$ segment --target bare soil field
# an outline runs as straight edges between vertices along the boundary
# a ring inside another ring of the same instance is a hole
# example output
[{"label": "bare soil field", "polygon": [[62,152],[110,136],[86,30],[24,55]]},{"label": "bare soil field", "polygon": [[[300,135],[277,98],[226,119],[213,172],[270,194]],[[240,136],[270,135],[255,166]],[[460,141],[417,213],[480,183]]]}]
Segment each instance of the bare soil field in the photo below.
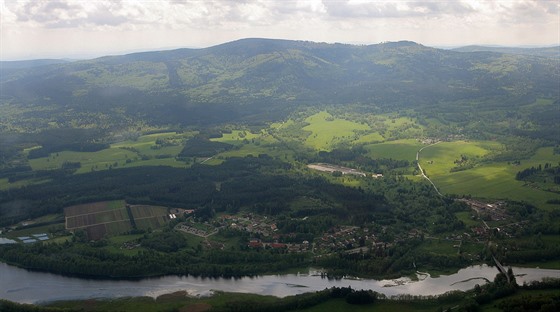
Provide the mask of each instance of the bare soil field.
[{"label": "bare soil field", "polygon": [[331,164],[321,163],[318,163],[314,164],[309,164],[308,167],[315,170],[326,172],[332,172],[330,173],[337,171],[341,172],[343,174],[348,174],[362,176],[366,176],[366,174],[355,169],[345,167]]}]

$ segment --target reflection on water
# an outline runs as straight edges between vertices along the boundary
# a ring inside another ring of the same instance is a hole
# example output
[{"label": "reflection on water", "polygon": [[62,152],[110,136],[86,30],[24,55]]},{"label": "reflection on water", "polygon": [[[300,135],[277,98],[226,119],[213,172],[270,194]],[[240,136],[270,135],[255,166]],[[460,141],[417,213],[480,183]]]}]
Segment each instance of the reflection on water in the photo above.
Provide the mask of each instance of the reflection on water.
[{"label": "reflection on water", "polygon": [[[163,294],[183,290],[192,295],[204,296],[212,294],[212,290],[261,294],[281,297],[333,287],[346,287],[350,286],[354,289],[370,289],[389,296],[401,294],[422,295],[436,295],[452,290],[469,290],[477,284],[484,284],[488,280],[493,280],[498,271],[494,268],[485,265],[468,267],[448,276],[432,277],[427,273],[418,272],[418,282],[407,278],[391,280],[379,280],[347,278],[337,280],[324,278],[316,274],[306,274],[268,275],[235,279],[194,277],[188,276],[170,276],[144,279],[136,281],[124,280],[95,280],[61,276],[49,273],[29,271],[0,263],[0,298],[23,303],[30,303],[59,300],[120,297],[127,296],[149,296],[156,297]],[[544,277],[560,277],[560,270],[552,270],[514,267],[513,271],[517,276],[518,283],[540,280]]]}]

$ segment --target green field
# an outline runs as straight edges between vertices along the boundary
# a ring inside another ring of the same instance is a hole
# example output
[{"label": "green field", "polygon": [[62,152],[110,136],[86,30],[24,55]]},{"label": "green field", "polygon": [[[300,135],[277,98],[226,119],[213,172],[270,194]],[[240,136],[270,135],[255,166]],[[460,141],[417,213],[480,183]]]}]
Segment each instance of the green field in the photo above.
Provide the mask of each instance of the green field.
[{"label": "green field", "polygon": [[389,141],[384,143],[365,145],[366,149],[369,151],[368,155],[373,158],[390,158],[399,160],[403,160],[414,161],[416,158],[416,152],[425,145],[414,139],[404,139],[402,140]]},{"label": "green field", "polygon": [[[225,159],[233,157],[245,157],[251,155],[255,157],[261,154],[266,154],[272,157],[278,157],[284,159],[293,159],[293,151],[281,149],[277,146],[278,140],[268,134],[263,133],[259,134],[255,134],[245,131],[236,130],[229,134],[224,134],[222,138],[215,138],[211,140],[231,144],[236,146],[236,148],[221,153],[207,160],[203,160],[206,165],[220,165]],[[239,136],[240,133],[246,133],[241,135],[246,137],[242,139]]]},{"label": "green field", "polygon": [[211,165],[218,165],[222,163],[225,159],[233,157],[245,157],[249,155],[256,157],[260,154],[266,154],[270,155],[271,149],[267,148],[268,147],[252,144],[244,144],[237,149],[233,149],[219,154],[207,160],[203,160],[204,164]]},{"label": "green field", "polygon": [[[516,165],[500,162],[482,163],[471,169],[455,172],[448,172],[454,166],[453,161],[460,157],[461,152],[482,155],[492,151],[476,142],[446,142],[426,148],[422,152],[420,161],[427,174],[442,192],[450,194],[469,194],[476,197],[499,199],[509,199],[529,202],[543,208],[553,209],[555,207],[545,202],[551,199],[560,199],[560,195],[558,194],[531,187],[524,182],[515,180],[515,174],[519,171],[548,162],[554,164],[560,162],[560,155],[553,154],[552,147],[540,148],[533,157],[527,160],[522,160],[520,165]],[[430,165],[428,161],[434,161]]]},{"label": "green field", "polygon": [[302,129],[311,132],[305,142],[306,145],[317,150],[330,150],[338,144],[344,142],[352,141],[358,139],[358,137],[355,132],[359,130],[370,130],[370,127],[366,125],[342,119],[335,118],[327,112],[323,111],[304,119],[310,124]]},{"label": "green field", "polygon": [[377,132],[373,132],[375,133],[371,133],[361,136],[357,141],[356,139],[353,143],[357,144],[364,143],[372,143],[381,142],[385,140],[383,136]]},{"label": "green field", "polygon": [[223,133],[221,138],[214,138],[210,141],[214,141],[226,143],[238,146],[244,144],[244,142],[250,141],[254,139],[257,139],[263,136],[263,134],[256,134],[249,132],[251,131],[239,130],[234,130],[230,133]]},{"label": "green field", "polygon": [[[142,166],[161,166],[186,167],[185,163],[174,159],[181,151],[183,147],[183,139],[191,134],[177,134],[174,132],[168,132],[141,136],[136,140],[125,141],[111,145],[110,148],[101,150],[96,152],[84,152],[64,151],[52,154],[48,157],[45,157],[29,160],[30,166],[35,170],[39,170],[60,169],[65,162],[80,162],[81,166],[75,173],[84,173],[112,168],[116,168]],[[171,145],[159,145],[155,143],[158,139],[162,140]],[[0,188],[2,184],[0,180]]]},{"label": "green field", "polygon": [[467,157],[469,162],[474,162],[487,155],[501,148],[501,144],[496,142],[484,141],[454,141],[452,142],[442,142],[425,148],[420,155],[420,163],[423,169],[429,173],[429,176],[439,176],[449,174],[451,169],[456,166],[455,161],[460,160],[462,155]]},{"label": "green field", "polygon": [[464,223],[467,228],[475,226],[479,226],[481,225],[481,221],[473,220],[473,218],[471,217],[473,214],[473,212],[469,211],[462,211],[464,212],[459,212],[455,213],[455,215],[458,219]]},{"label": "green field", "polygon": [[7,190],[11,188],[17,188],[30,185],[45,183],[51,181],[50,179],[29,179],[21,180],[11,183],[9,182],[8,178],[3,178],[1,179],[0,180],[0,191]]}]

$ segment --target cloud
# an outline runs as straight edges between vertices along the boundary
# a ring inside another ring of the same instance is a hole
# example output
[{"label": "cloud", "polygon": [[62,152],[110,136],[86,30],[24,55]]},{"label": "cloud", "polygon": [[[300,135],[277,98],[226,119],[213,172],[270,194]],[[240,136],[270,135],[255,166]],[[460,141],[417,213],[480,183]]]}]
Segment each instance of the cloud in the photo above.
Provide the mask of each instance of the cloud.
[{"label": "cloud", "polygon": [[517,24],[521,23],[526,24],[538,24],[550,22],[550,17],[556,17],[557,21],[560,19],[560,2],[556,1],[521,1],[517,2],[500,2],[500,13],[499,17],[501,22],[512,24]]},{"label": "cloud", "polygon": [[5,5],[9,12],[17,17],[17,21],[32,27],[57,28],[85,28],[98,26],[131,28],[140,27],[155,27],[175,29],[183,27],[202,28],[211,28],[273,25],[287,21],[304,19],[317,20],[332,20],[373,19],[425,18],[440,18],[448,16],[459,18],[465,18],[471,16],[490,17],[509,23],[547,20],[552,16],[558,17],[560,3],[556,1],[507,0],[503,1],[480,0],[472,1],[408,1],[398,0],[384,1],[350,0],[294,0],[276,1],[268,0],[240,1],[224,0],[144,1],[140,0],[98,1],[56,0],[28,0],[26,1],[6,1]]},{"label": "cloud", "polygon": [[473,10],[469,5],[456,1],[366,1],[348,0],[344,1],[330,0],[325,0],[324,2],[331,17],[340,18],[399,18],[425,16],[450,15],[459,16],[473,12]]},{"label": "cloud", "polygon": [[207,46],[246,37],[264,37],[333,42],[360,43],[373,43],[406,39],[434,45],[477,44],[560,44],[560,3],[556,0],[373,0],[0,0],[0,13],[1,57],[12,55],[58,49],[93,51],[116,51],[185,46]]}]

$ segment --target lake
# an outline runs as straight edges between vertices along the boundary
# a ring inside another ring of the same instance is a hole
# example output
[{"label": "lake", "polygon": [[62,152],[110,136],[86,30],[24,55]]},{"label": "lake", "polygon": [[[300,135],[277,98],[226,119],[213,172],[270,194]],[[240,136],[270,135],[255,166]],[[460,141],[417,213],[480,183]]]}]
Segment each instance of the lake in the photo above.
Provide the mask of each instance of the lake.
[{"label": "lake", "polygon": [[[355,289],[370,289],[389,296],[401,294],[422,295],[437,295],[452,290],[470,290],[477,284],[485,284],[485,279],[492,280],[498,272],[496,268],[484,265],[467,267],[447,276],[432,277],[422,274],[418,274],[419,281],[413,281],[408,278],[391,280],[355,279],[351,278],[335,279],[323,278],[312,270],[301,274],[267,275],[235,279],[194,277],[190,276],[168,276],[135,280],[105,280],[70,277],[43,272],[31,271],[0,263],[0,298],[22,303],[34,303],[59,300],[121,297],[126,296],[156,296],[185,289],[189,294],[203,296],[211,294],[213,290],[261,294],[281,297],[333,287],[351,287]],[[517,278],[518,284],[535,280],[540,280],[544,277],[560,277],[560,270],[514,267],[513,271]]]}]

